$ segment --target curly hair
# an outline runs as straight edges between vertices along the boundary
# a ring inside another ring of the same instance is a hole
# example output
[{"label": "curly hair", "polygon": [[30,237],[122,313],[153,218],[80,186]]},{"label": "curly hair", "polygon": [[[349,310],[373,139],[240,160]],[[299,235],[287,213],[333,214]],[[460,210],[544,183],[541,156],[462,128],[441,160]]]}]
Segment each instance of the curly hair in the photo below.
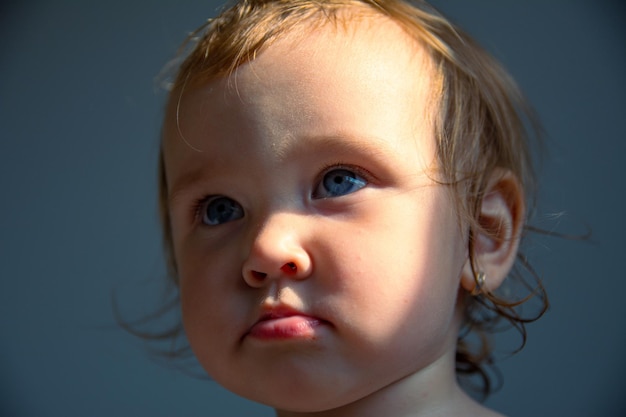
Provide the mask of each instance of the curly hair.
[{"label": "curly hair", "polygon": [[[291,31],[307,31],[324,24],[348,25],[350,20],[371,14],[382,14],[399,24],[409,36],[424,45],[434,65],[437,81],[432,87],[437,98],[437,113],[435,123],[437,154],[444,184],[450,188],[457,206],[460,220],[469,223],[468,251],[474,275],[477,270],[474,257],[474,239],[479,232],[490,234],[478,221],[479,208],[490,177],[500,169],[514,174],[525,193],[528,208],[534,199],[535,180],[529,147],[530,137],[539,137],[540,129],[532,110],[507,72],[466,34],[424,1],[382,0],[241,0],[192,33],[182,47],[176,62],[177,74],[171,86],[170,100],[176,100],[185,90],[231,74],[241,65],[252,60],[282,34]],[[464,327],[457,341],[456,366],[458,376],[478,376],[479,383],[475,388],[486,397],[493,391],[494,386],[490,370],[493,362],[492,333],[500,328],[503,321],[516,328],[522,336],[521,350],[526,339],[525,324],[540,317],[548,307],[547,296],[541,281],[520,252],[517,261],[507,280],[521,283],[522,295],[517,291],[484,292],[478,295],[465,294]],[[172,246],[165,170],[161,156],[159,181],[161,217],[164,245],[171,283],[178,286],[177,268]],[[160,340],[185,336],[180,322],[161,332],[140,331],[141,321],[136,325],[126,322],[125,326],[134,333],[147,338]],[[523,316],[518,307],[533,297],[539,301],[539,309],[529,316]],[[191,355],[190,350],[184,346],[170,351],[173,356]],[[151,317],[158,319],[167,309],[177,306],[176,300]]]}]

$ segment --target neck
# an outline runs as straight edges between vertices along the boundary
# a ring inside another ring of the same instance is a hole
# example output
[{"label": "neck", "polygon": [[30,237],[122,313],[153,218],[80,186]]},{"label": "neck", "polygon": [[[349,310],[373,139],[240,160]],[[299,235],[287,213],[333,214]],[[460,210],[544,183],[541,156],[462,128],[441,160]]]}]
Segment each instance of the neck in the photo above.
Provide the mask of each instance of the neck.
[{"label": "neck", "polygon": [[280,410],[276,410],[277,417],[378,417],[382,415],[392,417],[465,416],[497,416],[497,414],[485,408],[466,395],[458,385],[455,374],[454,365],[454,351],[441,357],[426,368],[390,384],[352,403],[333,409],[309,413]]}]

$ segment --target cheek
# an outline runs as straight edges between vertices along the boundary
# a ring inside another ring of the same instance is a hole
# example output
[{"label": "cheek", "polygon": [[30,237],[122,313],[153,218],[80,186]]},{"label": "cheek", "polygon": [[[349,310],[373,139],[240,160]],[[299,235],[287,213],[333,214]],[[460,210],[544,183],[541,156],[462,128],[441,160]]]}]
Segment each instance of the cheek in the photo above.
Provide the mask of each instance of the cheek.
[{"label": "cheek", "polygon": [[182,262],[179,264],[180,276],[180,292],[183,323],[189,339],[193,347],[196,334],[205,331],[213,333],[219,330],[216,326],[216,322],[212,319],[218,315],[222,307],[219,302],[219,297],[214,296],[219,292],[214,280],[212,279],[203,266],[190,262]]},{"label": "cheek", "polygon": [[204,351],[214,349],[218,340],[232,340],[233,334],[239,328],[225,325],[229,321],[224,318],[229,316],[233,322],[241,322],[239,316],[242,310],[235,299],[229,295],[238,283],[236,272],[228,258],[217,254],[211,255],[211,251],[188,248],[183,248],[178,254],[179,279],[183,324],[189,340],[194,351],[199,357],[207,355]]},{"label": "cheek", "polygon": [[[454,313],[461,269],[464,263],[464,242],[457,223],[455,214],[443,193],[435,193],[424,198],[422,194],[418,196],[410,195],[385,202],[384,206],[374,206],[368,224],[354,232],[333,230],[333,236],[343,236],[339,246],[332,253],[332,261],[342,278],[334,283],[338,292],[349,292],[350,308],[356,314],[369,316],[372,325],[380,326],[392,333],[410,323],[416,330],[434,332],[441,324],[444,329]],[[392,323],[396,323],[399,329],[393,329]]]},{"label": "cheek", "polygon": [[373,207],[365,226],[352,233],[343,233],[335,235],[351,235],[344,243],[340,253],[349,253],[356,259],[356,263],[362,271],[375,270],[387,277],[387,283],[398,285],[409,277],[413,277],[413,285],[420,285],[426,287],[441,287],[446,281],[456,286],[465,257],[465,241],[460,230],[452,204],[443,189],[428,188],[393,199],[389,199]]}]

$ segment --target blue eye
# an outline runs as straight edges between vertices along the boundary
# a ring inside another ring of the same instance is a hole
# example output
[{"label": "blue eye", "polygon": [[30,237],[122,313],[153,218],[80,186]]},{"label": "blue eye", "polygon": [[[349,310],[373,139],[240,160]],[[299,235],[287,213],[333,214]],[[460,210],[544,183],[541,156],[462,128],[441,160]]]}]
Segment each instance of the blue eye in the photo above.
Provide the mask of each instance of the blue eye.
[{"label": "blue eye", "polygon": [[342,168],[338,168],[329,171],[325,174],[314,192],[314,198],[329,198],[341,196],[353,193],[363,188],[367,185],[367,180],[350,170]]},{"label": "blue eye", "polygon": [[221,196],[215,196],[209,198],[202,207],[202,220],[204,224],[213,226],[243,218],[243,208],[235,201],[227,197]]}]

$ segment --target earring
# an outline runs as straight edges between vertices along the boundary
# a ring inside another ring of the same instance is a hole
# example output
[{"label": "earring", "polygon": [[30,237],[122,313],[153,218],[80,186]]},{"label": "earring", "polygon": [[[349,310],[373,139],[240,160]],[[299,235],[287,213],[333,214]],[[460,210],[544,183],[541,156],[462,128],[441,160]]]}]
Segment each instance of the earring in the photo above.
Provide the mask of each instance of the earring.
[{"label": "earring", "polygon": [[482,271],[481,271],[476,275],[475,276],[475,288],[471,291],[471,295],[474,296],[480,295],[483,291],[483,289],[486,279],[486,274]]}]

